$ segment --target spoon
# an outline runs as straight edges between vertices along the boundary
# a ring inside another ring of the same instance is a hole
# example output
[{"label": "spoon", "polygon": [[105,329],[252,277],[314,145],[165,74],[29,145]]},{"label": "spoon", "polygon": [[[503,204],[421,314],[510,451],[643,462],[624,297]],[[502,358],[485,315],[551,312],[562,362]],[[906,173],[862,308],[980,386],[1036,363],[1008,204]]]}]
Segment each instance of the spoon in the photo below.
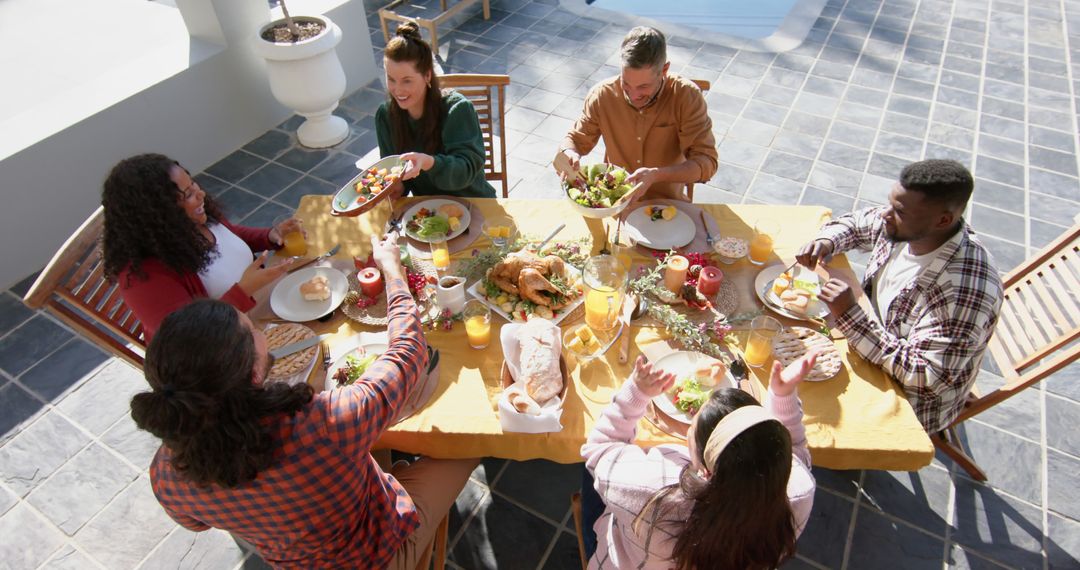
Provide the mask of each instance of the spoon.
[{"label": "spoon", "polygon": [[536,252],[541,252],[546,244],[558,234],[561,230],[565,228],[565,222],[554,229],[544,240],[540,242],[536,249]]}]

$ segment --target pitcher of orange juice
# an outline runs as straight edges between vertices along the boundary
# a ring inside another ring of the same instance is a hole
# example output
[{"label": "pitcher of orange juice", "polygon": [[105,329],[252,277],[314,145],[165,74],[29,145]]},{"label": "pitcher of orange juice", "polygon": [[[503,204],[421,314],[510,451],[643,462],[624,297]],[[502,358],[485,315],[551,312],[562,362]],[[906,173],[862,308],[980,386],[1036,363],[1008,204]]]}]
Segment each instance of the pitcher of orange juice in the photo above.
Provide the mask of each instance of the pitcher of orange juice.
[{"label": "pitcher of orange juice", "polygon": [[628,268],[615,257],[610,255],[593,256],[585,263],[582,272],[585,289],[585,321],[590,328],[601,331],[611,330],[617,326],[628,279]]}]

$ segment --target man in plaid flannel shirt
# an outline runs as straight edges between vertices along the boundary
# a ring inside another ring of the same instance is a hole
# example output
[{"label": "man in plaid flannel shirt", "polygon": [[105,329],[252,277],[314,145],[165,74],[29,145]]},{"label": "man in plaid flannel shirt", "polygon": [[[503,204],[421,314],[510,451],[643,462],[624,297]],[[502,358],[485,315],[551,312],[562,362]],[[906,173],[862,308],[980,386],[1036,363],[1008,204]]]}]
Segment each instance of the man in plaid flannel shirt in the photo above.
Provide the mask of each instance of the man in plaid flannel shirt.
[{"label": "man in plaid flannel shirt", "polygon": [[952,160],[926,160],[906,165],[890,193],[888,206],[852,212],[825,225],[816,239],[802,248],[796,259],[812,269],[821,258],[856,248],[872,251],[862,283],[874,311],[868,312],[856,302],[854,294],[845,282],[833,278],[823,285],[820,299],[828,305],[835,326],[841,330],[857,353],[881,367],[901,385],[927,433],[938,433],[958,416],[974,383],[987,344],[992,335],[1002,301],[1002,282],[986,251],[961,216],[973,189],[973,178],[964,166]]},{"label": "man in plaid flannel shirt", "polygon": [[[428,356],[417,310],[402,274],[395,235],[380,242],[372,238],[374,259],[386,278],[390,345],[353,385],[313,395],[308,385],[261,384],[270,363],[264,335],[245,316],[221,301],[201,300],[168,316],[147,351],[146,374],[153,391],[135,395],[131,410],[138,426],[165,440],[150,468],[153,491],[163,508],[177,523],[190,530],[224,529],[252,543],[267,562],[278,568],[412,568],[429,556],[435,530],[480,460],[476,459],[446,460],[423,458],[411,464],[396,464],[390,474],[383,471],[369,452],[427,370]],[[260,431],[269,437],[251,436]]]}]

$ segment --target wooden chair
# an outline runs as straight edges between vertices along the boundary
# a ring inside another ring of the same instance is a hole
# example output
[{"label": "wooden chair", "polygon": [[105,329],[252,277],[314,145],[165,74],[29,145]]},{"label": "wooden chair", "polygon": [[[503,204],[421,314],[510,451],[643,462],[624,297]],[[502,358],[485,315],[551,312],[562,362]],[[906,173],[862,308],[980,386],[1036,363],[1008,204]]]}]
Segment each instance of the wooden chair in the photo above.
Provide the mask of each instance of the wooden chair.
[{"label": "wooden chair", "polygon": [[[507,199],[509,190],[506,166],[505,107],[505,91],[510,82],[509,75],[455,74],[439,75],[440,86],[444,88],[453,88],[471,101],[476,109],[483,135],[485,151],[485,176],[488,181],[502,181],[502,197]],[[496,157],[496,145],[499,149]]]},{"label": "wooden chair", "polygon": [[[688,79],[693,83],[703,92],[709,91],[711,87],[711,82],[706,80],[698,79]],[[690,201],[693,202],[694,187],[694,183],[686,183],[686,189],[687,195]]]},{"label": "wooden chair", "polygon": [[981,396],[973,391],[961,413],[949,427],[932,437],[935,446],[968,472],[977,481],[986,481],[986,475],[963,449],[955,431],[962,422],[1013,396],[1077,360],[1080,353],[1080,296],[1080,222],[1042,250],[1006,275],[1003,280],[1004,299],[995,332],[988,346],[991,357],[1000,369],[1005,380],[1004,386]]},{"label": "wooden chair", "polygon": [[67,240],[39,276],[24,298],[23,303],[33,309],[45,308],[103,349],[121,358],[141,370],[146,347],[142,335],[142,326],[121,298],[117,286],[104,278],[104,265],[99,244],[103,229],[103,210],[100,206]]}]

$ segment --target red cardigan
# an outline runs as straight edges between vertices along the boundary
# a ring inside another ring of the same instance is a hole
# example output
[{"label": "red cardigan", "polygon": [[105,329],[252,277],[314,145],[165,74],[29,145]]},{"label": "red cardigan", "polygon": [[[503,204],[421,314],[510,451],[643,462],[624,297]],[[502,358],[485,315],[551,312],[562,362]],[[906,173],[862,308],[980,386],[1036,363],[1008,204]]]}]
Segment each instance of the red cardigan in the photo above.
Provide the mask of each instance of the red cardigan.
[{"label": "red cardigan", "polygon": [[[133,274],[128,267],[120,272],[118,279],[121,297],[143,326],[144,341],[148,344],[156,330],[167,315],[194,299],[208,297],[207,291],[198,274],[189,272],[181,273],[167,266],[155,257],[142,260],[141,269],[145,277]],[[271,228],[256,228],[234,225],[225,220],[219,221],[241,239],[254,251],[260,251],[280,248],[268,239]],[[255,300],[235,283],[220,299],[245,312],[255,307]]]}]

